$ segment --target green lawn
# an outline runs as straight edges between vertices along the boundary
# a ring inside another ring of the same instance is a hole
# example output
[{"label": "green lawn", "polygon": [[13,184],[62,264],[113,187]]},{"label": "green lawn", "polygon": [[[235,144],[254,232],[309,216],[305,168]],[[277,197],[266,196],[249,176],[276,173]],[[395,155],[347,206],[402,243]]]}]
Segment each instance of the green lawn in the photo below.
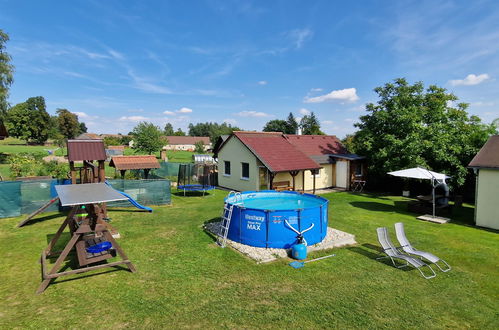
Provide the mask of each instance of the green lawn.
[{"label": "green lawn", "polygon": [[[34,295],[40,281],[39,254],[62,221],[62,216],[46,215],[46,219],[20,229],[13,228],[20,219],[0,219],[1,272],[0,277],[0,328],[167,328],[176,327],[218,328],[306,328],[313,329],[329,327],[346,328],[499,328],[499,257],[499,237],[497,233],[467,225],[473,219],[473,209],[469,206],[458,209],[457,222],[441,225],[418,221],[410,214],[405,212],[407,200],[401,197],[343,193],[332,193],[324,196],[330,199],[329,218],[330,226],[356,235],[359,244],[353,247],[334,249],[335,257],[309,264],[305,268],[296,270],[288,266],[289,259],[258,265],[230,248],[222,249],[215,245],[213,239],[202,230],[203,223],[219,216],[225,192],[217,191],[206,197],[173,197],[173,205],[158,207],[150,214],[127,209],[111,211],[112,224],[119,229],[122,237],[119,241],[139,271],[134,274],[121,270],[103,270],[56,280],[42,295]],[[375,260],[377,243],[375,231],[378,226],[388,226],[393,236],[393,224],[398,221],[405,222],[407,236],[419,248],[430,251],[447,260],[454,269],[448,273],[440,273],[432,280],[424,280],[416,270],[405,271]],[[320,257],[333,251],[314,252],[310,257]]]}]

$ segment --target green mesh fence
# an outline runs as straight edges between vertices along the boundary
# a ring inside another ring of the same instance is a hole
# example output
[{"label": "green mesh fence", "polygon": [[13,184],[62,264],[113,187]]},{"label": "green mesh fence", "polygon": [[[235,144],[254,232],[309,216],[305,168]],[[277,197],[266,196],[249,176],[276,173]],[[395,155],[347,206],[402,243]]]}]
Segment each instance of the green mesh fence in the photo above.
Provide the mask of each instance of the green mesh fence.
[{"label": "green mesh fence", "polygon": [[150,174],[156,176],[154,177],[166,178],[177,177],[178,173],[179,167],[181,163],[161,162],[160,163],[161,168],[152,170]]},{"label": "green mesh fence", "polygon": [[[51,199],[56,196],[55,185],[62,184],[62,181],[54,180],[14,181],[8,181],[0,182],[0,218],[13,217],[19,216],[23,214],[29,214],[37,210],[44,205]],[[170,180],[110,180],[109,182],[113,188],[126,193],[143,205],[162,205],[171,203]],[[117,202],[109,203],[110,206],[133,207],[131,203],[127,201]],[[54,203],[45,211],[59,211],[59,203]]]},{"label": "green mesh fence", "polygon": [[[52,180],[16,181],[12,181],[0,182],[0,218],[13,217],[34,212],[48,202],[52,198],[56,196],[54,186],[60,182],[54,179]],[[46,211],[58,211],[58,205],[53,203]]]},{"label": "green mesh fence", "polygon": [[[145,206],[148,205],[162,205],[171,203],[171,191],[170,187],[171,185],[169,180],[153,180],[108,180],[108,183],[115,189],[123,192],[127,194],[139,203]],[[116,202],[108,203],[109,206],[129,207],[132,206],[128,201],[120,201]]]}]

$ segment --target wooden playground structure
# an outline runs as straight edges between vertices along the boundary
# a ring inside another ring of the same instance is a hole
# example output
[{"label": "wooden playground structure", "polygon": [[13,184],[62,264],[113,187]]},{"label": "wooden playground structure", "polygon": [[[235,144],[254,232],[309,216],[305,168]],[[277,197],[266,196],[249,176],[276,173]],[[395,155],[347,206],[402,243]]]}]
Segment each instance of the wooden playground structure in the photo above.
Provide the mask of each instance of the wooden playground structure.
[{"label": "wooden playground structure", "polygon": [[[42,268],[42,274],[43,280],[36,292],[42,294],[53,279],[63,276],[86,272],[107,267],[113,267],[125,264],[131,272],[136,272],[135,268],[123,250],[113,237],[103,217],[102,204],[106,202],[121,200],[126,200],[126,198],[104,183],[93,183],[89,184],[55,186],[62,205],[73,207],[48,245],[42,252],[40,260]],[[62,264],[73,248],[75,248],[79,266],[84,267],[66,271],[60,271]],[[66,227],[68,227],[71,238],[62,251],[52,251],[59,240]],[[122,260],[119,261],[88,266],[116,256],[116,252]],[[47,272],[47,260],[51,257],[57,257],[55,264]]]},{"label": "wooden playground structure", "polygon": [[[43,280],[36,292],[42,294],[52,280],[58,277],[86,272],[102,268],[113,267],[124,264],[132,272],[136,272],[135,268],[113,236],[119,234],[107,222],[107,211],[106,202],[128,200],[128,199],[105,183],[105,163],[106,157],[103,140],[68,140],[68,156],[70,171],[71,185],[55,185],[58,197],[52,199],[38,210],[31,214],[17,226],[20,227],[54,203],[60,200],[61,206],[70,206],[71,210],[48,245],[42,252],[40,260]],[[62,264],[74,248],[80,268],[67,271],[61,271]],[[66,227],[68,227],[71,238],[62,251],[53,251]],[[109,263],[100,263],[108,259],[118,255],[122,260]],[[48,270],[48,259],[57,257],[53,266]],[[77,166],[75,162],[82,162],[82,166]],[[89,266],[97,263],[101,264]]]}]

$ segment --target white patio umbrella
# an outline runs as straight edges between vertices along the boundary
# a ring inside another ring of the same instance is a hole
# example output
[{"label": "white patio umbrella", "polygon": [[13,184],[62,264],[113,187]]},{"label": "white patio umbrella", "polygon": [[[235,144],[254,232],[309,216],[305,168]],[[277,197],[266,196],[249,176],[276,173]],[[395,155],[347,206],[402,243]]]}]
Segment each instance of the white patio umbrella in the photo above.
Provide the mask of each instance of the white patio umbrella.
[{"label": "white patio umbrella", "polygon": [[427,179],[431,180],[433,196],[433,217],[435,217],[435,187],[440,183],[445,183],[445,179],[450,178],[450,176],[443,174],[431,171],[427,169],[420,167],[412,168],[390,172],[387,173],[387,174],[399,177],[413,178],[418,179]]}]

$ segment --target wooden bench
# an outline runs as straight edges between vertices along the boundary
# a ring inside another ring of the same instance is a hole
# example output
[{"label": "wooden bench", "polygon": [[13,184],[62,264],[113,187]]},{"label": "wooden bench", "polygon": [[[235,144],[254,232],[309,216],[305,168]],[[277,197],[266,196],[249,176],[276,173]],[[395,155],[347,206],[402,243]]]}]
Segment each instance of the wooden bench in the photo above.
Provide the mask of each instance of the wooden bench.
[{"label": "wooden bench", "polygon": [[293,190],[293,189],[290,185],[290,181],[281,181],[277,182],[273,182],[272,187],[273,190],[280,191],[289,190]]}]

